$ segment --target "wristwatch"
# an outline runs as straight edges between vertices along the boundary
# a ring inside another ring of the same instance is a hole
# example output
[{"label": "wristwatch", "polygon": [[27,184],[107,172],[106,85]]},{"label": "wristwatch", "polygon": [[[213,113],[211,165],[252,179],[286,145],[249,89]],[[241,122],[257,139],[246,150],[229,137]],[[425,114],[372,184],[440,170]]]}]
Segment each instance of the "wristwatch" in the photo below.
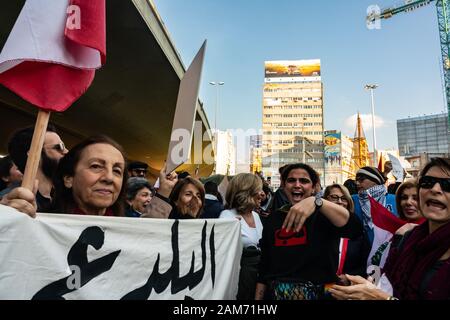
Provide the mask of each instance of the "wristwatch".
[{"label": "wristwatch", "polygon": [[316,209],[320,209],[322,207],[323,203],[323,201],[321,197],[320,196],[316,196],[315,199],[314,204],[315,202]]}]

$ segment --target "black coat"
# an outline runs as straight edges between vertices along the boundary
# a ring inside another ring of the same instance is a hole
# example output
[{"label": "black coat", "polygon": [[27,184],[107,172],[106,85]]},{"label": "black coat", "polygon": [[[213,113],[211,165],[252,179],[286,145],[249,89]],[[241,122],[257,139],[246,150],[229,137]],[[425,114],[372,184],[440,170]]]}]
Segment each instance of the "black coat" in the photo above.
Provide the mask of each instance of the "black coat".
[{"label": "black coat", "polygon": [[220,214],[224,209],[223,205],[217,200],[215,200],[205,199],[205,205],[203,209],[203,213],[201,214],[200,218],[208,219],[212,219],[219,218]]}]

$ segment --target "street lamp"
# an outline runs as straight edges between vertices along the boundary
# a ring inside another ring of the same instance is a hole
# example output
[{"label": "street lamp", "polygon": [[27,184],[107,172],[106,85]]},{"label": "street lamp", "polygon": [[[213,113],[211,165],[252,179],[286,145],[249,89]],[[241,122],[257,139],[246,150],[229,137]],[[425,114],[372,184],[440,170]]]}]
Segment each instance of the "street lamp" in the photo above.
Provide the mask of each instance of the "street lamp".
[{"label": "street lamp", "polygon": [[218,112],[219,96],[219,87],[225,84],[223,83],[225,82],[209,82],[210,85],[216,86],[216,100],[215,111],[214,128],[216,132],[217,130],[217,116]]},{"label": "street lamp", "polygon": [[370,90],[371,94],[371,99],[372,115],[372,119],[373,139],[373,146],[374,162],[374,166],[377,166],[377,158],[376,151],[377,147],[376,142],[375,123],[374,101],[374,90],[379,87],[378,85],[374,84],[369,84],[364,87],[366,90]]},{"label": "street lamp", "polygon": [[215,153],[214,169],[213,171],[215,175],[217,172],[217,156],[218,138],[217,119],[218,110],[219,98],[219,87],[224,85],[224,82],[209,82],[210,85],[215,86],[216,86],[216,97],[215,110],[214,129],[214,133],[213,138],[214,142],[213,147],[214,145]]}]

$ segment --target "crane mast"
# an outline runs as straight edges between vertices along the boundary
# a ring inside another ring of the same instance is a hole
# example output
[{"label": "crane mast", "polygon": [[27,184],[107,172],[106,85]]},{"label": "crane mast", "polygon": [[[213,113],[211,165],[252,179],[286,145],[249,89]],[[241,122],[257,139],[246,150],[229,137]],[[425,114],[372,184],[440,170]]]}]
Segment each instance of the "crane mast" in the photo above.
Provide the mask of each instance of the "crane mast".
[{"label": "crane mast", "polygon": [[370,13],[367,17],[368,22],[373,22],[380,19],[387,19],[397,14],[412,11],[435,2],[436,4],[438,23],[438,28],[440,37],[441,55],[444,76],[445,96],[447,105],[448,119],[448,127],[450,131],[450,55],[449,57],[450,49],[450,6],[450,0],[406,0],[404,4],[397,7],[389,8],[382,10],[381,13]]}]

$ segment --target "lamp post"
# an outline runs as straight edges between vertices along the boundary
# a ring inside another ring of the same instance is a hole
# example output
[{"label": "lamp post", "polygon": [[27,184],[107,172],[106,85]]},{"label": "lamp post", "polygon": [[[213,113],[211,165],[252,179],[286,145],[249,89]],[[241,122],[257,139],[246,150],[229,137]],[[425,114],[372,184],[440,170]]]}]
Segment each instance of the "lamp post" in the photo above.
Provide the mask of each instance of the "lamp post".
[{"label": "lamp post", "polygon": [[219,87],[224,85],[224,82],[209,82],[209,84],[216,87],[216,101],[215,106],[214,125],[214,132],[213,136],[215,153],[214,169],[213,171],[215,175],[217,172],[217,154],[218,138],[217,119],[218,110],[219,98]]},{"label": "lamp post", "polygon": [[215,131],[217,131],[217,116],[218,112],[219,98],[219,87],[224,85],[226,83],[222,82],[209,82],[210,85],[216,86],[216,96],[215,111],[214,128]]},{"label": "lamp post", "polygon": [[377,166],[377,157],[376,152],[377,146],[376,142],[375,123],[374,101],[374,90],[379,87],[378,85],[374,84],[369,84],[364,87],[366,90],[370,90],[371,94],[371,101],[372,115],[372,119],[373,139],[373,148],[374,166]]}]

